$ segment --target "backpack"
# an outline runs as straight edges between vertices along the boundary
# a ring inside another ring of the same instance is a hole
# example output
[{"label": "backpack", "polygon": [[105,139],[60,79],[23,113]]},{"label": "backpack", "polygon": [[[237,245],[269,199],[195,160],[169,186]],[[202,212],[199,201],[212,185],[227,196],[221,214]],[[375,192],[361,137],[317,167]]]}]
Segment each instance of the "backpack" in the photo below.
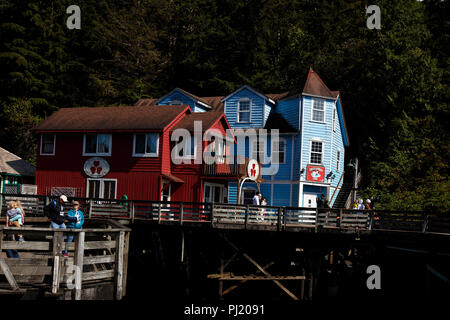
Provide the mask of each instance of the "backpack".
[{"label": "backpack", "polygon": [[48,217],[50,218],[52,210],[54,210],[56,207],[56,200],[52,200],[45,206],[44,207],[44,216]]}]

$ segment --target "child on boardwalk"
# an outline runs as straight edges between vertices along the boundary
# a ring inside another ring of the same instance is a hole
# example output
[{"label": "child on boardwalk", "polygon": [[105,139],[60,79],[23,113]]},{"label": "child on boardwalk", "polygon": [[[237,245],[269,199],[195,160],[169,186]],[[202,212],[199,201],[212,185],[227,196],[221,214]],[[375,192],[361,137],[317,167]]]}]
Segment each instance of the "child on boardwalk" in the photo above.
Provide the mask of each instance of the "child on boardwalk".
[{"label": "child on boardwalk", "polygon": [[[24,211],[19,201],[9,201],[8,206],[9,210],[7,211],[6,218],[6,226],[9,227],[9,226],[20,227],[23,225],[24,219]],[[24,241],[23,236],[24,235],[19,234],[18,237],[19,237],[19,241]]]}]

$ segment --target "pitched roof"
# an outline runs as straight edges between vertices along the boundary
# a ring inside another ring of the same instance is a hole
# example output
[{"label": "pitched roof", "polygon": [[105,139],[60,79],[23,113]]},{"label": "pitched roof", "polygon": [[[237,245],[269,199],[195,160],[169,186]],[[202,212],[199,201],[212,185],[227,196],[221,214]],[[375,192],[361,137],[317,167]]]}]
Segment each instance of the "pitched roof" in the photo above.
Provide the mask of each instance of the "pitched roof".
[{"label": "pitched roof", "polygon": [[147,98],[142,98],[138,100],[138,102],[134,105],[137,106],[151,106],[156,104],[157,99]]},{"label": "pitched roof", "polygon": [[261,93],[258,91],[247,85],[244,85],[240,87],[239,88],[228,95],[222,98],[221,101],[223,102],[229,98],[242,90],[246,89],[251,91],[262,98],[270,101],[273,103],[274,102],[273,99],[266,95]]},{"label": "pitched roof", "polygon": [[[203,103],[208,105],[211,109],[212,110],[223,110],[223,102],[221,102],[221,100],[224,96],[199,97],[189,93],[183,89],[177,88],[179,91]],[[135,106],[152,106],[157,104],[162,98],[158,99],[148,98],[143,98],[138,100]],[[167,95],[163,96],[166,97]]]},{"label": "pitched roof", "polygon": [[186,111],[191,112],[190,106],[182,105],[175,106],[159,106],[147,107],[137,106],[115,107],[93,107],[71,108],[63,108],[57,111],[50,116],[33,129],[35,131],[96,131],[137,130],[156,130],[163,129],[174,120],[177,116]]},{"label": "pitched roof", "polygon": [[293,127],[285,120],[283,116],[277,113],[273,112],[271,112],[267,120],[264,128],[267,129],[277,129],[282,133],[294,133],[299,131]]},{"label": "pitched roof", "polygon": [[24,176],[35,176],[35,167],[26,161],[22,159],[16,155],[0,147],[0,173],[4,173],[13,174]]},{"label": "pitched roof", "polygon": [[176,124],[172,129],[173,130],[181,128],[187,129],[189,131],[194,132],[194,121],[201,121],[202,125],[202,131],[204,132],[210,128],[219,118],[223,116],[223,112],[212,111],[207,112],[198,112],[187,115]]},{"label": "pitched roof", "polygon": [[335,97],[328,87],[325,84],[317,73],[312,69],[310,69],[308,73],[306,81],[302,93],[316,96],[325,97],[335,98]]}]

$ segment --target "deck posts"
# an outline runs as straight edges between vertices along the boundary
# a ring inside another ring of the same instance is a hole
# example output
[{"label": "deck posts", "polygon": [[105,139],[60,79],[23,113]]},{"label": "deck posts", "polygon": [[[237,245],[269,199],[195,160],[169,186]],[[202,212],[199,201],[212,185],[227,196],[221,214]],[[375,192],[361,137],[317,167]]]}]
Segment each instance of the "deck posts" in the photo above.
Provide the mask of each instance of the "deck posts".
[{"label": "deck posts", "polygon": [[[304,300],[305,286],[305,280],[301,280],[300,287],[300,300]],[[303,267],[302,270],[301,275],[304,276],[305,276],[305,270]]]},{"label": "deck posts", "polygon": [[422,233],[425,233],[427,231],[428,225],[428,215],[426,214],[424,214],[424,221],[422,229]]},{"label": "deck posts", "polygon": [[318,229],[319,219],[319,210],[316,206],[315,215],[316,215],[315,224],[315,231],[317,234]]},{"label": "deck posts", "polygon": [[1,214],[3,206],[3,196],[4,195],[0,194],[0,216],[1,218]]},{"label": "deck posts", "polygon": [[115,284],[115,299],[117,300],[121,300],[123,296],[123,259],[125,239],[125,232],[121,230],[117,236],[116,234],[116,238],[118,235],[118,239],[116,243],[116,253],[115,274],[115,278],[114,276]]},{"label": "deck posts", "polygon": [[92,202],[93,202],[90,198],[89,203],[89,219],[91,219],[92,215]]},{"label": "deck posts", "polygon": [[60,280],[62,255],[62,253],[63,231],[54,231],[53,234],[53,256],[54,260],[53,269],[52,292],[54,295],[58,292],[60,284]]},{"label": "deck posts", "polygon": [[214,204],[212,204],[210,205],[211,209],[211,223],[215,222],[214,221]]},{"label": "deck posts", "polygon": [[158,203],[158,224],[162,223],[161,222],[161,203]]},{"label": "deck posts", "polygon": [[131,201],[130,204],[130,212],[131,222],[134,223],[135,217],[135,208],[134,201]]},{"label": "deck posts", "polygon": [[123,279],[122,292],[122,296],[125,296],[126,294],[126,287],[128,270],[128,262],[129,250],[130,232],[126,232],[125,235],[124,243],[123,260]]},{"label": "deck posts", "polygon": [[74,264],[73,264],[75,268],[75,300],[81,300],[82,286],[83,263],[84,253],[84,248],[85,232],[83,231],[77,234],[75,242]]}]

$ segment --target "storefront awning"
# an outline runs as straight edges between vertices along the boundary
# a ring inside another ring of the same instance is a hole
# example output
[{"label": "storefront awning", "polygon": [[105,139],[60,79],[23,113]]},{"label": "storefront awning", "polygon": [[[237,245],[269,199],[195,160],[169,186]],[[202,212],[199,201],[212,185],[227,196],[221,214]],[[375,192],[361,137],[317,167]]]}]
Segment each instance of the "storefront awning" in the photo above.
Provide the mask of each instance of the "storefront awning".
[{"label": "storefront awning", "polygon": [[163,178],[170,180],[172,182],[180,183],[184,183],[185,182],[181,179],[175,176],[166,174],[162,174]]}]

